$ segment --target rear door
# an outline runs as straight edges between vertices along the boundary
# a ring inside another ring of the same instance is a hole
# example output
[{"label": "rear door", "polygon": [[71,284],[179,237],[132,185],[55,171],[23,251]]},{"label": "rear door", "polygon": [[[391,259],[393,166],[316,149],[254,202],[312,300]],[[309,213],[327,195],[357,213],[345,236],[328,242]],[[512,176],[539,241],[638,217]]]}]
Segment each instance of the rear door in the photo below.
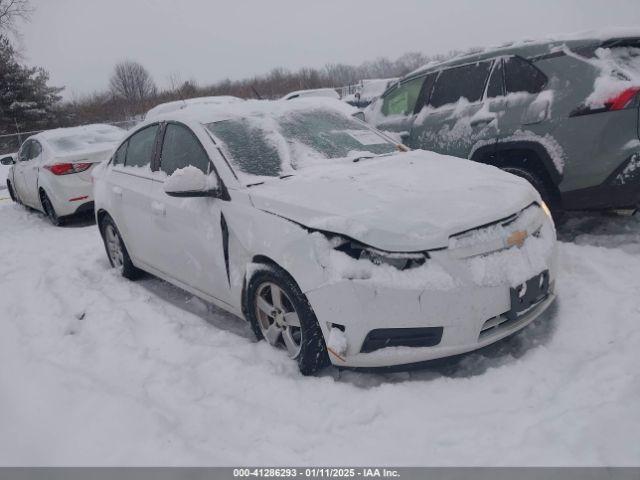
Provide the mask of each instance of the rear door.
[{"label": "rear door", "polygon": [[28,204],[25,194],[26,189],[25,184],[25,178],[23,172],[27,165],[31,141],[29,140],[23,143],[16,157],[16,162],[13,168],[13,184],[14,190],[17,196],[22,203]]},{"label": "rear door", "polygon": [[152,124],[137,131],[117,150],[112,160],[107,177],[110,202],[109,211],[122,235],[129,254],[138,263],[150,264],[151,259],[148,250],[145,246],[151,234],[151,193],[154,180],[152,175],[151,164],[153,158],[156,153],[159,128],[159,124]]},{"label": "rear door", "polygon": [[517,132],[530,132],[543,135],[549,130],[549,125],[541,125],[549,116],[551,96],[539,95],[546,89],[548,81],[546,76],[530,62],[518,56],[502,58],[504,75],[504,97],[495,101],[500,113],[498,128],[500,140],[506,140]]},{"label": "rear door", "polygon": [[153,183],[151,207],[152,212],[151,233],[148,246],[152,256],[152,265],[166,275],[209,296],[228,303],[230,292],[228,271],[225,259],[224,240],[226,225],[221,209],[224,201],[216,198],[208,197],[182,198],[169,196],[164,191],[164,180],[178,169],[192,165],[206,174],[210,174],[213,167],[208,155],[201,142],[192,130],[184,124],[171,122],[166,125],[163,136],[161,152],[158,163],[159,169],[154,174],[157,181]]},{"label": "rear door", "polygon": [[438,75],[429,96],[424,96],[424,104],[413,125],[410,136],[409,145],[415,147],[460,157],[467,158],[475,144],[482,140],[496,138],[496,115],[483,100],[488,80],[493,64],[493,60],[487,60],[442,70]]}]

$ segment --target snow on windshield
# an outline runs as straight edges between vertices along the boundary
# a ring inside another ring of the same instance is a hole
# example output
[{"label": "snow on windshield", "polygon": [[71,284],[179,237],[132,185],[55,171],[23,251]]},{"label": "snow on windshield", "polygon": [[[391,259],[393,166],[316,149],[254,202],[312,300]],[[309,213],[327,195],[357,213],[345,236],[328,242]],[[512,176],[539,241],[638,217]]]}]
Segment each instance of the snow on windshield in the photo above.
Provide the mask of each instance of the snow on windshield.
[{"label": "snow on windshield", "polygon": [[109,125],[89,125],[91,126],[78,127],[66,129],[61,129],[45,132],[44,136],[50,143],[55,150],[62,153],[67,152],[94,151],[104,150],[110,148],[123,137],[125,131],[117,127]]},{"label": "snow on windshield", "polygon": [[281,176],[331,159],[359,157],[390,153],[396,150],[397,146],[356,120],[335,111],[320,108],[308,110],[293,110],[278,114],[251,115],[210,123],[206,126],[222,144],[233,167],[247,177],[256,176]]}]

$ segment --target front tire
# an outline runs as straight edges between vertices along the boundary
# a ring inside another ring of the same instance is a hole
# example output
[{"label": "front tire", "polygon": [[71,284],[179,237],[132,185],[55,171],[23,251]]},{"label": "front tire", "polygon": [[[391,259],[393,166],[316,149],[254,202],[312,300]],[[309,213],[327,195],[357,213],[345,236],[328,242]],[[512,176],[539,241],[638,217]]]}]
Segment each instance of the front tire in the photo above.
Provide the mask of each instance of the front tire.
[{"label": "front tire", "polygon": [[7,182],[7,187],[11,200],[16,203],[19,203],[16,196],[14,192],[10,181],[8,179]]},{"label": "front tire", "polygon": [[112,267],[118,270],[122,276],[130,280],[135,280],[141,276],[142,271],[133,265],[127,250],[120,234],[112,219],[107,216],[100,223],[100,230],[103,240],[108,258]]},{"label": "front tire", "polygon": [[284,347],[292,359],[296,360],[300,371],[304,375],[312,375],[330,363],[322,332],[312,308],[307,299],[290,275],[279,268],[266,265],[255,272],[249,282],[246,292],[246,314],[257,339],[264,339],[276,347]]}]

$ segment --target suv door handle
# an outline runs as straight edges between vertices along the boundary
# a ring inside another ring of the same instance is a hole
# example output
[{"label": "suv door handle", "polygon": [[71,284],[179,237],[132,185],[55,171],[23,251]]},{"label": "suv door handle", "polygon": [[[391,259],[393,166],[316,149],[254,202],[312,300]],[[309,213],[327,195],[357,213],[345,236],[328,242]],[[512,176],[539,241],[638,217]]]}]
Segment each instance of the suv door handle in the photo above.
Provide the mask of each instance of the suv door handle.
[{"label": "suv door handle", "polygon": [[114,186],[112,189],[112,191],[116,196],[121,197],[122,197],[123,189],[117,186]]},{"label": "suv door handle", "polygon": [[151,207],[152,211],[155,215],[164,216],[166,213],[166,209],[164,204],[157,201],[152,201],[151,203]]}]

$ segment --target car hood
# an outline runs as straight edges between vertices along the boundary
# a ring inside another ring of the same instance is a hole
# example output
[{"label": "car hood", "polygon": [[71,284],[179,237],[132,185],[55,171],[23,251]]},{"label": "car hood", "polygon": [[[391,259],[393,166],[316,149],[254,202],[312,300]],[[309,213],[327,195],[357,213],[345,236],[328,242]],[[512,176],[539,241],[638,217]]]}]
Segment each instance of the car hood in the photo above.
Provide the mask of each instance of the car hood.
[{"label": "car hood", "polygon": [[394,252],[410,252],[447,247],[451,235],[508,217],[540,198],[529,182],[493,167],[466,160],[425,151],[419,150],[356,162],[347,162],[301,172],[292,177],[265,182],[250,189],[250,195],[255,208],[284,217],[309,228],[341,234],[378,249]]}]

